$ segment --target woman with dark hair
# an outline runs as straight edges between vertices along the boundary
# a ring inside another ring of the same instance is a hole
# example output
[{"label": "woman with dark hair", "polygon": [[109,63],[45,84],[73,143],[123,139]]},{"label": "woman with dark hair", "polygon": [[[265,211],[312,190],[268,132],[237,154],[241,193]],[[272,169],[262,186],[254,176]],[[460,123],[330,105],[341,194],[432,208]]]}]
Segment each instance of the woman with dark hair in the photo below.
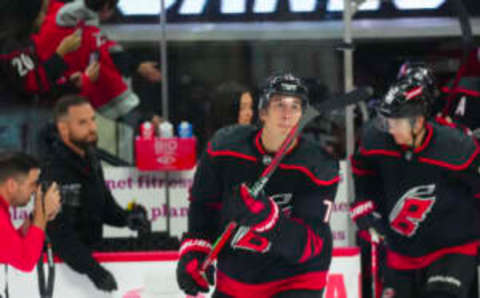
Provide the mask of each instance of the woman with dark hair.
[{"label": "woman with dark hair", "polygon": [[246,125],[255,124],[257,120],[256,115],[257,101],[255,97],[255,92],[245,86],[235,82],[228,82],[220,85],[215,91],[212,106],[212,113],[214,116],[212,122],[212,130],[213,132],[222,127],[235,124]]},{"label": "woman with dark hair", "polygon": [[254,114],[255,108],[255,101],[252,95],[252,92],[248,91],[243,91],[238,100],[234,100],[233,105],[234,111],[234,115],[237,115],[237,119],[236,123],[243,125],[253,124],[255,119],[254,120],[255,112]]}]

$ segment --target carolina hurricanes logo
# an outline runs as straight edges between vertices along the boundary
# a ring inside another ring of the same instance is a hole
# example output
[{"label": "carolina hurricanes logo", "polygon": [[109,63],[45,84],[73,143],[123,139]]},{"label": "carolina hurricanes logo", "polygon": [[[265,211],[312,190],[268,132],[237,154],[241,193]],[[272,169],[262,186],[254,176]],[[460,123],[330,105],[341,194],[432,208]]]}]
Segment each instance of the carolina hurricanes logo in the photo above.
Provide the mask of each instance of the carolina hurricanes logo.
[{"label": "carolina hurricanes logo", "polygon": [[[232,239],[230,243],[232,248],[237,249],[246,250],[255,252],[266,253],[270,250],[271,244],[269,240],[260,234],[253,231],[249,229],[244,227],[240,227],[235,234]],[[291,213],[292,205],[292,201],[293,193],[283,193],[281,194],[275,194],[270,196],[274,201],[276,205],[280,208],[285,216],[290,217]]]},{"label": "carolina hurricanes logo", "polygon": [[416,186],[407,191],[397,202],[389,215],[390,225],[395,232],[408,237],[412,237],[416,232],[420,224],[424,221],[431,210],[436,200],[435,191],[435,184],[428,185]]}]

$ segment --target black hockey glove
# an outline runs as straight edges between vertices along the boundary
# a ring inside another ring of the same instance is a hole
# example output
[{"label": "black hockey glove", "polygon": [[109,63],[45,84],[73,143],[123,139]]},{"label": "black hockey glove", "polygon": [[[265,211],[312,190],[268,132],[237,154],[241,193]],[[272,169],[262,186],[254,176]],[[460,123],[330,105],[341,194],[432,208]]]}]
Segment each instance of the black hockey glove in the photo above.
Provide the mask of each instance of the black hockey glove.
[{"label": "black hockey glove", "polygon": [[127,226],[132,230],[137,231],[144,234],[149,233],[151,229],[151,225],[147,217],[147,212],[145,208],[141,205],[137,204],[133,204],[132,206],[128,208],[127,219],[126,217],[127,222]]},{"label": "black hockey glove", "polygon": [[352,219],[356,224],[359,230],[365,230],[367,231],[372,229],[382,238],[384,238],[386,232],[386,228],[383,222],[381,217],[378,213],[374,212],[375,209],[372,201],[365,201],[357,204],[353,206],[350,210]]},{"label": "black hockey glove", "polygon": [[210,265],[207,269],[204,276],[199,272],[204,261],[211,250],[211,244],[207,240],[199,239],[185,238],[183,241],[179,252],[180,256],[176,271],[177,277],[177,282],[179,286],[187,295],[196,296],[200,292],[207,293],[209,290],[209,285],[214,285],[214,275],[215,269],[213,265]]},{"label": "black hockey glove", "polygon": [[97,289],[107,292],[111,292],[112,291],[117,290],[117,284],[115,279],[113,275],[107,270],[103,267],[101,265],[97,264],[91,270],[86,273],[89,278],[95,285]]},{"label": "black hockey glove", "polygon": [[250,226],[254,232],[262,233],[271,230],[277,224],[281,214],[279,207],[271,198],[266,196],[263,192],[256,198],[252,197],[247,186],[244,184],[234,187],[232,195],[226,198],[222,207],[222,216],[225,221],[234,221],[243,226]]}]

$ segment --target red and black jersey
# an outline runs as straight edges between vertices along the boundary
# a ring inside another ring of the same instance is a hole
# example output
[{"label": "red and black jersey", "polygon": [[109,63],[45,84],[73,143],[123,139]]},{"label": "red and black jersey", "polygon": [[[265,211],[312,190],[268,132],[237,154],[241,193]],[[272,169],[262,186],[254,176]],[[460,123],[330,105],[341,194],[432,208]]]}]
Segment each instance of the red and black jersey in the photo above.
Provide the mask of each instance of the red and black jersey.
[{"label": "red and black jersey", "polygon": [[[287,217],[287,224],[281,226],[280,235],[269,252],[263,254],[225,247],[218,257],[217,289],[223,293],[234,288],[237,293],[247,286],[265,287],[267,282],[276,290],[285,290],[299,288],[317,290],[324,287],[331,258],[332,238],[328,220],[339,180],[339,172],[338,163],[313,142],[300,138],[297,143],[287,154],[265,187],[266,194],[272,197]],[[227,223],[222,222],[220,212],[223,200],[227,198],[234,186],[244,182],[253,183],[272,159],[272,155],[266,153],[260,141],[261,131],[252,126],[234,126],[225,128],[217,132],[210,142],[200,161],[191,191],[188,231],[197,237],[213,241],[220,235]]]},{"label": "red and black jersey", "polygon": [[18,95],[22,95],[28,98],[29,95],[48,92],[55,84],[57,79],[60,78],[67,67],[64,61],[59,55],[55,54],[51,55],[42,63],[39,62],[37,50],[31,39],[23,42],[12,40],[3,40],[0,47],[0,76],[2,79],[0,83],[3,101],[16,101]]},{"label": "red and black jersey", "polygon": [[451,115],[453,119],[461,124],[466,126],[473,130],[480,127],[480,78],[472,76],[470,77],[465,77],[460,80],[459,84],[455,90],[453,90],[448,86],[443,87],[442,90],[445,93],[443,97],[445,99],[450,98],[450,94],[453,92],[455,93],[451,99],[452,103]]},{"label": "red and black jersey", "polygon": [[82,42],[79,48],[64,57],[67,68],[65,74],[66,78],[77,72],[83,73],[92,60],[97,60],[100,64],[99,74],[96,82],[91,82],[85,74],[83,78],[83,84],[80,94],[88,98],[93,107],[105,116],[117,118],[118,114],[123,114],[135,107],[138,103],[138,98],[129,87],[126,80],[122,76],[120,69],[138,67],[138,64],[126,62],[127,66],[123,66],[119,61],[114,61],[119,57],[125,58],[125,52],[116,42],[107,38],[101,31],[98,24],[98,15],[86,7],[82,1],[67,3],[56,1],[51,1],[45,20],[38,34],[34,35],[34,41],[39,50],[39,56],[42,61],[54,53],[63,39],[77,30],[81,30]]},{"label": "red and black jersey", "polygon": [[454,128],[428,123],[427,130],[423,144],[412,152],[395,144],[391,136],[374,128],[373,124],[367,124],[364,130],[362,141],[352,159],[352,163],[355,181],[356,199],[352,207],[352,218],[356,220],[375,211],[381,214],[386,229],[387,253],[387,263],[391,268],[404,269],[422,268],[447,253],[458,253],[476,255],[479,232],[479,219],[475,205],[480,195],[480,148],[473,138]]}]

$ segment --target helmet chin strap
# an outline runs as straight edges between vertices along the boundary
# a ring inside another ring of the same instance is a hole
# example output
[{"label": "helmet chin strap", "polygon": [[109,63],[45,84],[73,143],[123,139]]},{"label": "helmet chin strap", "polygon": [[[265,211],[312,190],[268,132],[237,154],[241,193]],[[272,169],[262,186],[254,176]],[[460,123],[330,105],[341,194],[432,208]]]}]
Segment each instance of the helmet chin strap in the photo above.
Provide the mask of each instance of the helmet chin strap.
[{"label": "helmet chin strap", "polygon": [[413,153],[416,147],[416,144],[418,136],[422,134],[425,128],[425,126],[423,125],[421,130],[417,133],[415,133],[415,131],[414,127],[416,122],[416,118],[414,119],[409,119],[409,120],[411,127],[412,142],[410,148],[405,152],[404,156],[406,160],[410,161],[413,159],[414,155]]}]

